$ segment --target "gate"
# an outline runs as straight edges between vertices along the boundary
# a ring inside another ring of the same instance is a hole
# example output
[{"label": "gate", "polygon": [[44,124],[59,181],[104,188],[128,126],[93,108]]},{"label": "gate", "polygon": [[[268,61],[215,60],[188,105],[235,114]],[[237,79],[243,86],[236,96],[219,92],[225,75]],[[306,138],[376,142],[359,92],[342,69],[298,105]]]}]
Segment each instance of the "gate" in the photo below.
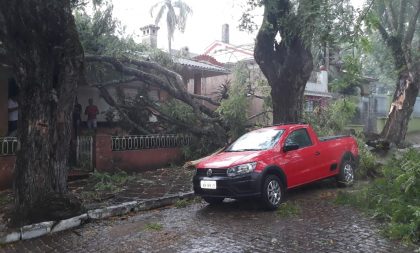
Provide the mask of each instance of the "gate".
[{"label": "gate", "polygon": [[78,168],[84,171],[89,172],[93,171],[93,137],[91,136],[78,136],[77,139],[76,157],[77,165]]}]

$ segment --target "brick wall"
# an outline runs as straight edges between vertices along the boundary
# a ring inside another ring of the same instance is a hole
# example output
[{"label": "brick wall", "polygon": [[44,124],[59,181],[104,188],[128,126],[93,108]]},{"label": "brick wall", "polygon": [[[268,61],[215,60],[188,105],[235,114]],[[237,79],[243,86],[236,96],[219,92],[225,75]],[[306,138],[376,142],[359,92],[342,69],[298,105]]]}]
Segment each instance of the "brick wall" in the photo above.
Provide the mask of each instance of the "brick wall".
[{"label": "brick wall", "polygon": [[0,190],[3,190],[11,187],[12,186],[13,174],[14,165],[15,165],[16,156],[1,156],[0,159]]},{"label": "brick wall", "polygon": [[95,153],[95,166],[97,171],[112,171],[118,168],[127,171],[139,171],[161,167],[173,162],[179,162],[182,158],[182,152],[180,148],[170,148],[148,149],[140,150],[118,151],[112,151],[111,146],[111,135],[97,135],[95,143],[96,152]]}]

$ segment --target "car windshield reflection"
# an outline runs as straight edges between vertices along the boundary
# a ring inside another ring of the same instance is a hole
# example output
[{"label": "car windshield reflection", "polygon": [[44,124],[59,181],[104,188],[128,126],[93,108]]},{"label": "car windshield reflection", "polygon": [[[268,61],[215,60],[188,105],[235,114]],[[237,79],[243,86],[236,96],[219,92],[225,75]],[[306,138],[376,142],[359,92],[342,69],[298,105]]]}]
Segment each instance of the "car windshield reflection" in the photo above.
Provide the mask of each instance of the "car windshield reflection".
[{"label": "car windshield reflection", "polygon": [[228,152],[232,152],[253,151],[264,150],[271,149],[278,141],[282,134],[283,134],[284,130],[274,129],[261,129],[256,131],[250,132],[242,136],[237,140],[230,146],[224,151]]}]

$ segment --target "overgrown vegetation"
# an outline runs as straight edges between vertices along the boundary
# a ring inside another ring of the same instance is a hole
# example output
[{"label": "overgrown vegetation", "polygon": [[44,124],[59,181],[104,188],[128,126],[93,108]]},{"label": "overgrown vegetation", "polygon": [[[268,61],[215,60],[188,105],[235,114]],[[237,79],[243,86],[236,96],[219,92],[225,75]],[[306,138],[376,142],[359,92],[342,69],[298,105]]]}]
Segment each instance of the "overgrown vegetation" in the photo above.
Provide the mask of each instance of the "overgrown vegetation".
[{"label": "overgrown vegetation", "polygon": [[394,239],[401,239],[407,242],[420,243],[420,152],[411,149],[398,158],[394,157],[383,169],[383,177],[375,179],[371,184],[357,192],[351,193],[340,193],[337,198],[337,203],[353,205],[364,210],[376,218],[387,222],[384,231],[387,236]]},{"label": "overgrown vegetation", "polygon": [[311,124],[319,136],[323,136],[341,134],[345,133],[345,126],[350,123],[351,119],[354,117],[356,110],[356,106],[355,102],[350,98],[342,98],[344,99],[339,99],[332,102],[326,106],[320,106],[315,108],[314,112],[309,113],[305,113],[304,117],[307,122]]},{"label": "overgrown vegetation", "polygon": [[249,106],[249,101],[247,98],[247,87],[249,79],[249,72],[246,63],[238,63],[234,69],[234,79],[232,84],[229,88],[228,93],[228,99],[222,101],[220,105],[217,110],[220,113],[221,119],[225,121],[229,128],[228,134],[231,139],[235,139],[239,137],[245,133],[246,126],[248,119],[247,110]]}]

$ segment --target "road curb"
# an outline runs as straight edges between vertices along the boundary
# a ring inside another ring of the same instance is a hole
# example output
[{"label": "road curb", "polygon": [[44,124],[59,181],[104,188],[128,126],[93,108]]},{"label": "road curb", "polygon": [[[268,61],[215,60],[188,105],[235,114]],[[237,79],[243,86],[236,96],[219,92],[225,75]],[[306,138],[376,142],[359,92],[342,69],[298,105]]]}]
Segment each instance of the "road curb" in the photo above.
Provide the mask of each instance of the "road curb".
[{"label": "road curb", "polygon": [[162,207],[174,204],[177,201],[181,199],[189,199],[195,196],[193,192],[184,193],[169,195],[162,197],[139,201],[132,201],[99,209],[89,210],[88,212],[78,216],[63,220],[57,221],[48,221],[24,226],[11,232],[5,233],[0,232],[0,245],[11,243],[22,240],[27,240],[62,231],[77,227],[92,220],[97,220],[104,219],[115,216],[121,216],[131,212],[145,211]]}]

